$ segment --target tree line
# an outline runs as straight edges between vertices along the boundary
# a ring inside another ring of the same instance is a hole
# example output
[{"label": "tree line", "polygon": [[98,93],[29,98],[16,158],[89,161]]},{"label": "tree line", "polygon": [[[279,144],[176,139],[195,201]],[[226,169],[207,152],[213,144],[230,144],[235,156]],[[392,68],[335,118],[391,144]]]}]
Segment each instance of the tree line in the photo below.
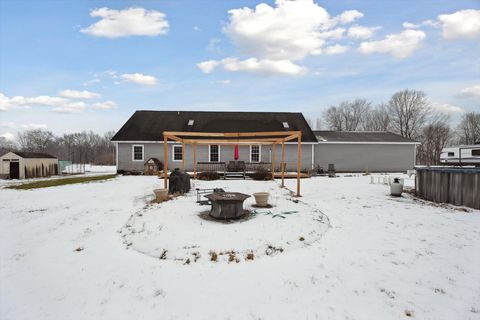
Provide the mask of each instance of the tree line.
[{"label": "tree line", "polygon": [[338,131],[390,131],[399,134],[404,137],[420,142],[417,151],[417,163],[429,165],[440,164],[441,149],[450,145],[471,144],[480,143],[480,113],[472,112],[463,114],[457,126],[452,126],[450,117],[439,113],[434,110],[429,102],[426,94],[422,91],[407,89],[393,94],[388,102],[373,106],[372,102],[362,99],[342,102],[337,105],[329,107],[316,122],[317,128]]},{"label": "tree line", "polygon": [[56,156],[60,160],[69,160],[75,163],[88,163],[100,165],[111,165],[115,164],[115,145],[110,141],[115,133],[113,130],[101,135],[91,131],[85,131],[57,136],[53,132],[45,130],[36,129],[34,130],[29,130],[18,133],[16,142],[8,141],[5,139],[0,139],[0,155],[8,151],[17,150],[29,152],[37,152],[48,153]]}]

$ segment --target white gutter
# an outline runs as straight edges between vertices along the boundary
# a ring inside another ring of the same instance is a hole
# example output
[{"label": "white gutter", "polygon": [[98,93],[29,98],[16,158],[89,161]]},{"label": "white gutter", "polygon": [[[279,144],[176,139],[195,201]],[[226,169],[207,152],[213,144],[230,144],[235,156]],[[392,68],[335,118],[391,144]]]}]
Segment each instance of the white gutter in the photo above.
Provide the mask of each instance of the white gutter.
[{"label": "white gutter", "polygon": [[409,145],[413,144],[415,145],[419,145],[422,143],[418,142],[362,142],[342,141],[320,141],[322,142],[318,142],[318,144],[385,144],[404,145]]}]

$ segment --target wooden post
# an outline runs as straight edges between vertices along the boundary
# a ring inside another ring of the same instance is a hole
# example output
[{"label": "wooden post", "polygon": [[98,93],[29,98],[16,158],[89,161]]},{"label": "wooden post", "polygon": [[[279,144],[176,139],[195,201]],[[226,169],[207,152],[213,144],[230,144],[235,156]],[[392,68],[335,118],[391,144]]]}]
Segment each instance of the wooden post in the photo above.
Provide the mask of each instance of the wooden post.
[{"label": "wooden post", "polygon": [[168,139],[166,135],[164,135],[164,186],[165,190],[168,186],[167,187],[168,171],[168,147],[167,145]]},{"label": "wooden post", "polygon": [[285,143],[286,142],[282,141],[282,151],[281,168],[281,177],[282,181],[281,186],[284,187],[284,174],[285,166],[285,162],[284,155],[285,157],[284,151]]},{"label": "wooden post", "polygon": [[193,159],[194,163],[194,179],[196,179],[196,168],[197,164],[196,157],[196,143],[194,143],[193,146],[194,150],[192,151],[194,151],[194,155]]},{"label": "wooden post", "polygon": [[272,144],[271,155],[271,168],[272,180],[275,180],[274,173],[275,157],[275,143]]},{"label": "wooden post", "polygon": [[298,136],[298,140],[297,142],[298,146],[297,165],[297,197],[300,197],[300,179],[301,161],[301,133],[299,133]]},{"label": "wooden post", "polygon": [[182,171],[185,171],[185,144],[186,143],[182,142]]}]

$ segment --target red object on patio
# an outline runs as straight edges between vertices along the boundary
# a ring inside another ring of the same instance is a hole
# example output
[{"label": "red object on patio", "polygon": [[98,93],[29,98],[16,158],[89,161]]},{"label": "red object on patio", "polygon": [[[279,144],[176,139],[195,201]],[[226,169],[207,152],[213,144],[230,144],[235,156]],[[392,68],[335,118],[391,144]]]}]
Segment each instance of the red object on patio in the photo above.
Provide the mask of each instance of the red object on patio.
[{"label": "red object on patio", "polygon": [[239,158],[239,152],[238,145],[235,145],[234,148],[234,160],[238,160]]}]

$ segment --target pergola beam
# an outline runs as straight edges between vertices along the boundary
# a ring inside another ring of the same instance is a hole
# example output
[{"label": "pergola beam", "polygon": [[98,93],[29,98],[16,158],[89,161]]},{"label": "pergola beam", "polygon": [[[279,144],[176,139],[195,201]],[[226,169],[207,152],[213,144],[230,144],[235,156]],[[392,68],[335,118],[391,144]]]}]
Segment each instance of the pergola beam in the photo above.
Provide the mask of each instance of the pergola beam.
[{"label": "pergola beam", "polygon": [[163,132],[164,135],[182,137],[180,136],[203,137],[251,137],[264,136],[262,137],[269,136],[289,136],[294,134],[296,135],[301,134],[301,131],[284,131],[262,132],[227,132],[223,133],[213,132],[184,132],[167,131]]}]

